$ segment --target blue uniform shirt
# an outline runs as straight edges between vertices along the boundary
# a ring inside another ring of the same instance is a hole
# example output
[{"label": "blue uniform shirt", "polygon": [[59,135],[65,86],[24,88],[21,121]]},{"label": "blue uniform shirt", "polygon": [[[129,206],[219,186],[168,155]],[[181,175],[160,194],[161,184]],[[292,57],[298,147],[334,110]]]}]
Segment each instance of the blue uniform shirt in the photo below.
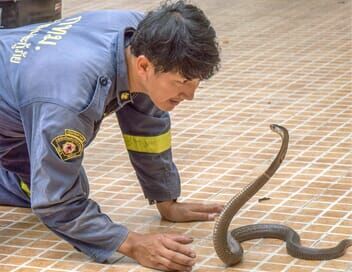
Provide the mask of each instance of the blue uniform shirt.
[{"label": "blue uniform shirt", "polygon": [[128,91],[128,79],[124,53],[125,39],[143,17],[142,13],[127,11],[99,11],[84,13],[50,23],[31,25],[15,29],[0,30],[0,169],[13,173],[26,183],[30,189],[30,205],[34,212],[48,228],[69,242],[76,248],[100,262],[107,260],[126,238],[128,231],[124,226],[112,222],[108,216],[100,211],[98,204],[88,197],[89,189],[86,175],[82,165],[84,150],[94,138],[104,117],[111,112],[116,112],[130,158],[145,196],[150,202],[174,199],[180,195],[180,182],[177,169],[172,159],[169,115],[155,107],[146,95],[140,94],[132,97]]}]

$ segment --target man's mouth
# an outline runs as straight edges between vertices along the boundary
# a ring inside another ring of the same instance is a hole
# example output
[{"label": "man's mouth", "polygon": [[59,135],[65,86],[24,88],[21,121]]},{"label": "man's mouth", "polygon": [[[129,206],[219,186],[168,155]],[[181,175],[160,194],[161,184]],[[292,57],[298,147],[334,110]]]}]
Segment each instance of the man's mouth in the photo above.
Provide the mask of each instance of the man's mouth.
[{"label": "man's mouth", "polygon": [[182,103],[182,100],[172,99],[169,100],[171,104],[175,106],[179,104],[181,101]]}]

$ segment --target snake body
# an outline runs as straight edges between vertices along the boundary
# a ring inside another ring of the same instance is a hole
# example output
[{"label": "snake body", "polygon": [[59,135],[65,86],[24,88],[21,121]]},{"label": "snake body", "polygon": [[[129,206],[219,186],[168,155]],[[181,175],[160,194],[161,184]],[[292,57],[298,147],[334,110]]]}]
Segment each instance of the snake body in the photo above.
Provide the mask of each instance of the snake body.
[{"label": "snake body", "polygon": [[240,262],[243,256],[243,249],[240,243],[249,240],[263,238],[274,238],[286,241],[287,253],[296,258],[311,260],[326,260],[338,258],[344,254],[348,247],[352,246],[352,239],[345,239],[339,242],[335,247],[327,248],[313,248],[305,247],[300,244],[300,238],[296,231],[287,226],[278,224],[256,224],[243,226],[235,229],[230,232],[228,230],[230,224],[233,218],[241,207],[265,185],[267,181],[271,178],[279,167],[285,156],[288,148],[289,136],[287,129],[275,124],[270,125],[271,130],[277,133],[281,136],[282,142],[280,149],[274,160],[265,172],[252,182],[246,186],[226,204],[224,209],[216,221],[213,233],[213,241],[215,250],[218,256],[226,265],[230,266]]}]

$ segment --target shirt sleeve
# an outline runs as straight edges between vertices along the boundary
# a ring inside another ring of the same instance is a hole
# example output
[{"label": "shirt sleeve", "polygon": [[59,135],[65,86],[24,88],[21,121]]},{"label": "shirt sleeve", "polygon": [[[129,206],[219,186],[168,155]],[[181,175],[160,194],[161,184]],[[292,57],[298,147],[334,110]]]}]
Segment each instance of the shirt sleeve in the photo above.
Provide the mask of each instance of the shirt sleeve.
[{"label": "shirt sleeve", "polygon": [[126,105],[117,112],[117,116],[129,156],[145,196],[152,205],[156,201],[163,201],[177,199],[180,195],[180,177],[176,166],[172,158],[170,123],[170,117],[168,113],[157,109],[149,98],[143,94],[138,94],[133,100],[135,101]]},{"label": "shirt sleeve", "polygon": [[88,198],[88,182],[82,164],[84,149],[94,136],[94,125],[69,108],[53,103],[46,103],[36,102],[22,107],[21,111],[29,152],[31,169],[31,206],[34,212],[47,227],[78,249],[98,262],[104,262],[115,252],[127,237],[128,231],[124,226],[113,223],[107,215],[101,212],[97,203]]}]

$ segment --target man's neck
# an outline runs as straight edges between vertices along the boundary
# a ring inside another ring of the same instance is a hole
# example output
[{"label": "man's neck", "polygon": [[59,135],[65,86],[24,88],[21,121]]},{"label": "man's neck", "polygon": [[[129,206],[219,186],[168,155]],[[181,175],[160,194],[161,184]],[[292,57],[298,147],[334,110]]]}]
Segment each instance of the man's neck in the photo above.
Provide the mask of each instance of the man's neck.
[{"label": "man's neck", "polygon": [[136,92],[144,92],[144,89],[138,77],[138,75],[136,71],[134,63],[135,59],[135,58],[131,52],[130,47],[129,45],[126,49],[125,47],[125,56],[127,68],[128,76],[128,82],[129,90],[131,93]]}]

